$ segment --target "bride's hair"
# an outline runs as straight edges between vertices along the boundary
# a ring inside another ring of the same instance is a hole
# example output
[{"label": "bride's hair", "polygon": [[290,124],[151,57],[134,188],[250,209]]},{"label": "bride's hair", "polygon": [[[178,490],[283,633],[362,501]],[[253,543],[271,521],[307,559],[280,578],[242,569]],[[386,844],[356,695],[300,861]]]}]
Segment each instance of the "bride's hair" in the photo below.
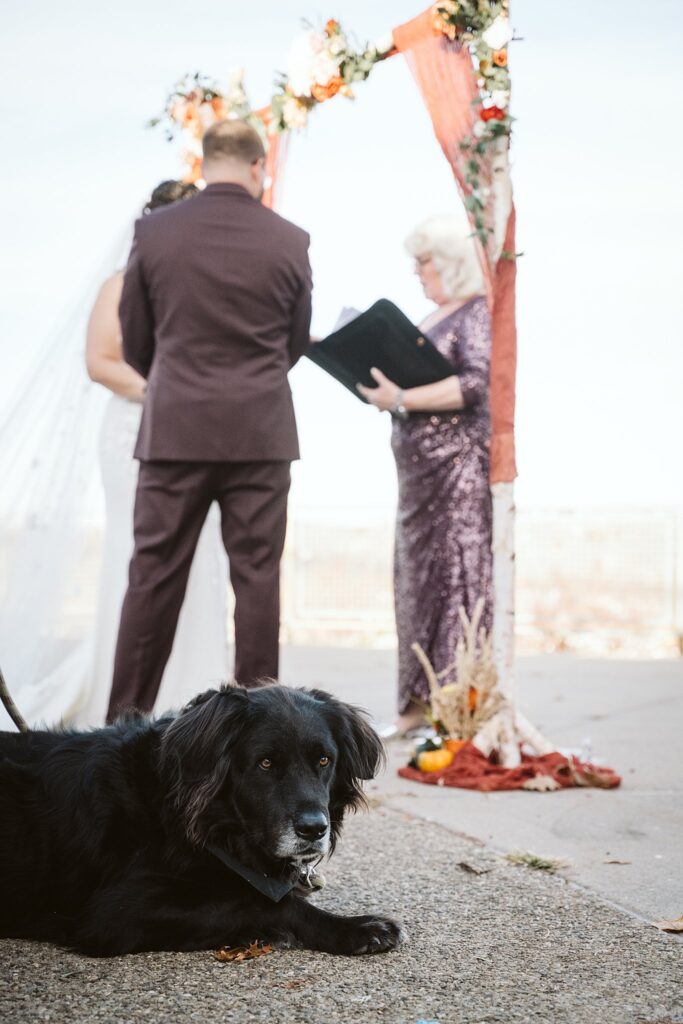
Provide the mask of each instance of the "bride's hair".
[{"label": "bride's hair", "polygon": [[482,294],[485,290],[484,279],[472,238],[466,236],[462,219],[452,214],[445,214],[430,217],[418,225],[405,241],[405,247],[408,253],[414,257],[430,256],[439,275],[444,292],[449,299],[455,300],[477,294]]},{"label": "bride's hair", "polygon": [[162,182],[153,190],[149,199],[143,208],[142,213],[145,215],[158,208],[167,205],[189,198],[197,194],[199,190],[194,184],[177,180],[167,180]]}]

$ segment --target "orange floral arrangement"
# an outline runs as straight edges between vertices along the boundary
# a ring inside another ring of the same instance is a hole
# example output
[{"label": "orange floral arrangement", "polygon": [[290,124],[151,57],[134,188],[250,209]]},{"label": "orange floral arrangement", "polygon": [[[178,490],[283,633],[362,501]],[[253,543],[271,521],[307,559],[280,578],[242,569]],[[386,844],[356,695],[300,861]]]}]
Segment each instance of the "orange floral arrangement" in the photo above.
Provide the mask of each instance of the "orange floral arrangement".
[{"label": "orange floral arrangement", "polygon": [[179,132],[184,142],[183,159],[187,166],[184,181],[194,182],[201,181],[201,140],[206,130],[217,121],[227,118],[239,118],[247,120],[265,137],[266,133],[265,120],[268,111],[252,111],[244,88],[242,72],[236,72],[231,77],[225,89],[221,89],[215,81],[198,73],[179,80],[169,94],[162,114],[148,123],[150,127],[164,123],[168,139],[172,139]]},{"label": "orange floral arrangement", "polygon": [[507,47],[512,38],[508,0],[438,0],[431,6],[434,28],[452,41],[457,41],[468,48],[476,71],[479,90],[479,116],[475,117],[471,135],[461,141],[460,146],[463,156],[463,177],[468,190],[464,201],[474,223],[475,233],[484,248],[488,245],[490,229],[487,219],[487,206],[491,190],[490,169],[494,153],[499,151],[499,139],[511,135],[512,121],[508,109],[510,98],[510,82]]},{"label": "orange floral arrangement", "polygon": [[337,19],[329,19],[320,30],[308,24],[305,31],[294,41],[290,51],[287,72],[279,80],[279,91],[272,97],[273,123],[275,131],[285,131],[305,127],[310,112],[315,106],[338,95],[353,99],[352,84],[367,78],[375,64],[388,54],[366,45],[361,51],[353,48],[347,35]]}]

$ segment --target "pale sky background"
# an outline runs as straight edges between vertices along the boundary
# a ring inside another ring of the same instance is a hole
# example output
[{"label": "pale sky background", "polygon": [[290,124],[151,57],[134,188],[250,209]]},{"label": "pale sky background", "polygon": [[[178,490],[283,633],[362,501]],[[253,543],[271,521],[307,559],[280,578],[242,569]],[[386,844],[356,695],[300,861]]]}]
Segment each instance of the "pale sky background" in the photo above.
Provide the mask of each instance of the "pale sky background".
[{"label": "pale sky background", "polygon": [[[683,504],[681,383],[683,379],[681,252],[683,229],[680,114],[683,21],[679,0],[550,3],[546,0],[513,0],[512,20],[522,40],[512,46],[514,136],[513,170],[522,258],[519,263],[518,502],[522,505]],[[160,179],[179,175],[178,146],[143,124],[161,109],[167,90],[184,72],[200,70],[221,80],[234,67],[243,66],[253,105],[265,104],[302,19],[337,17],[360,41],[371,40],[422,10],[421,0],[337,0],[329,9],[303,0],[198,6],[171,0],[117,0],[117,4],[93,4],[91,0],[24,0],[3,6],[1,119],[3,144],[0,402],[5,403],[91,285],[141,200]],[[313,332],[326,333],[344,304],[363,308],[385,295],[417,320],[428,311],[401,243],[419,219],[458,206],[456,190],[402,56],[377,66],[368,82],[357,85],[355,103],[339,97],[315,111],[305,133],[293,139],[280,212],[311,231],[315,284]],[[293,498],[297,504],[392,506],[396,490],[386,418],[363,406],[305,360],[292,374],[304,458],[296,470]]]}]

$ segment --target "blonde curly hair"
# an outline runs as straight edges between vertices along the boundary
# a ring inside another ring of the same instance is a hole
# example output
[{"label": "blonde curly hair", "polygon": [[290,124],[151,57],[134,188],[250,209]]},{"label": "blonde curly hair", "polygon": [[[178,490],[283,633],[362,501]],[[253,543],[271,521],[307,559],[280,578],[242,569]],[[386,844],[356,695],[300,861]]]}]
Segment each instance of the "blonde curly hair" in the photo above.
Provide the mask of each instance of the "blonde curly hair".
[{"label": "blonde curly hair", "polygon": [[440,277],[444,293],[451,301],[485,293],[484,279],[473,239],[466,236],[462,219],[452,214],[433,216],[420,223],[405,240],[405,248],[410,255],[416,258],[430,256]]}]

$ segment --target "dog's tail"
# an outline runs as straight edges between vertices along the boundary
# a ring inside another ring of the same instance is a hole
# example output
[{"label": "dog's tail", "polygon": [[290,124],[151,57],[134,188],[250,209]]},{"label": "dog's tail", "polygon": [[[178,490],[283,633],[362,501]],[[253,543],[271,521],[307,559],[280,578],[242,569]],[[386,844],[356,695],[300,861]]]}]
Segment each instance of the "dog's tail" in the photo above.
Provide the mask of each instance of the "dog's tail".
[{"label": "dog's tail", "polygon": [[10,694],[3,674],[0,667],[0,699],[12,720],[20,732],[30,732],[29,726],[17,708]]}]

